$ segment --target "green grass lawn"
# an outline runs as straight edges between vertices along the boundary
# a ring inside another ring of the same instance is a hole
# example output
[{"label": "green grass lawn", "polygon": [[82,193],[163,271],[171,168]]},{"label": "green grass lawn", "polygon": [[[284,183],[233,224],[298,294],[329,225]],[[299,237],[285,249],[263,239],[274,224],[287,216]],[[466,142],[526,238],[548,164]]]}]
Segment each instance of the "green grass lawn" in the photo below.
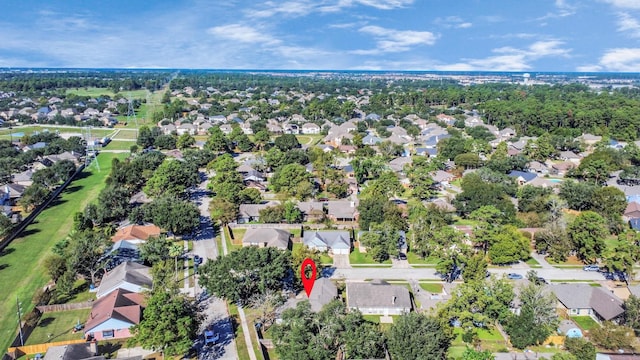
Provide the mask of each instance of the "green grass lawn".
[{"label": "green grass lawn", "polygon": [[[506,342],[500,333],[500,332],[494,329],[478,329],[478,334],[481,344],[481,348],[484,350],[488,350],[495,352],[506,348]],[[454,329],[455,338],[452,342],[451,347],[449,350],[449,356],[453,358],[460,358],[466,347],[470,345],[463,342],[462,337],[463,330],[459,327]]]},{"label": "green grass lawn", "polygon": [[73,223],[73,214],[83,209],[90,202],[97,198],[98,194],[106,185],[104,181],[110,172],[111,160],[116,156],[123,158],[125,154],[111,154],[105,153],[98,156],[101,171],[99,173],[94,165],[87,170],[68,186],[59,199],[54,201],[50,207],[44,210],[30,226],[4,250],[0,257],[0,284],[4,286],[3,295],[0,299],[0,349],[5,350],[9,345],[17,329],[16,298],[20,299],[24,313],[31,311],[33,307],[31,300],[35,290],[44,286],[49,280],[43,265],[43,260],[55,243],[65,237],[70,230]]},{"label": "green grass lawn", "polygon": [[540,268],[541,266],[536,259],[532,258],[529,258],[526,262],[530,267],[535,268]]},{"label": "green grass lawn", "polygon": [[442,293],[443,285],[440,283],[419,283],[420,287],[424,290],[431,293],[435,293],[437,294]]},{"label": "green grass lawn", "polygon": [[79,310],[75,310],[55,312],[51,312],[43,314],[38,324],[25,343],[27,345],[39,344],[48,342],[52,342],[68,340],[82,339],[84,335],[82,331],[74,333],[72,330],[79,321],[82,325],[86,322],[91,310],[92,309],[83,309]]},{"label": "green grass lawn", "polygon": [[113,132],[117,134],[112,136],[112,140],[133,140],[137,139],[137,131],[130,129],[125,128],[123,129],[117,129]]},{"label": "green grass lawn", "polygon": [[235,341],[238,354],[240,360],[250,360],[249,356],[247,344],[246,344],[242,327],[240,321],[237,306],[234,304],[229,303],[228,306],[230,315],[234,324],[235,334]]},{"label": "green grass lawn", "polygon": [[136,143],[131,141],[120,141],[116,140],[108,143],[107,146],[104,146],[103,149],[108,150],[125,150],[129,151],[131,147],[131,146],[136,145]]},{"label": "green grass lawn", "polygon": [[389,259],[381,263],[374,261],[372,257],[369,254],[365,253],[361,253],[357,247],[350,253],[349,257],[351,265],[356,265],[379,264],[391,264],[391,260]]},{"label": "green grass lawn", "polygon": [[434,257],[422,258],[420,257],[416,254],[412,252],[409,252],[405,255],[407,255],[407,259],[410,264],[414,265],[436,265],[439,260],[438,258]]},{"label": "green grass lawn", "polygon": [[[108,96],[113,98],[116,94],[112,90],[108,88],[102,88],[91,87],[87,88],[75,88],[67,89],[66,94],[75,94],[79,96],[86,96],[95,97],[104,96]],[[126,98],[130,96],[133,98],[142,99],[146,98],[148,91],[144,89],[140,90],[124,91],[117,93]]]},{"label": "green grass lawn", "polygon": [[[26,126],[13,127],[12,129],[4,128],[0,129],[0,138],[5,139],[13,138],[13,140],[17,140],[19,138],[14,134],[22,133],[25,135],[30,135],[36,132],[42,132],[47,131],[53,133],[57,131],[60,133],[75,133],[82,134],[82,127],[45,127],[37,125],[24,125]],[[105,128],[98,128],[92,127],[91,132],[94,137],[103,137],[113,133],[113,129]]]},{"label": "green grass lawn", "polygon": [[587,330],[587,331],[600,326],[598,323],[589,316],[571,316],[571,320],[573,321],[580,326],[583,330]]},{"label": "green grass lawn", "polygon": [[230,229],[230,232],[233,237],[233,244],[236,245],[242,245],[242,240],[247,230],[248,229],[239,228],[235,228],[237,229]]}]

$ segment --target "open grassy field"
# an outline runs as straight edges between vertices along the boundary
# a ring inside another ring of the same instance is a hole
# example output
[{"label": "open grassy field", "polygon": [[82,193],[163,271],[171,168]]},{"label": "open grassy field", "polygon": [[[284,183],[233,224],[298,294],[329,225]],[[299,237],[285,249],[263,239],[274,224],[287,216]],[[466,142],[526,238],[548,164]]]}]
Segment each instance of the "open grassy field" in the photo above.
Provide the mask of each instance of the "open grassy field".
[{"label": "open grassy field", "polygon": [[[67,89],[66,94],[75,94],[79,96],[88,96],[93,97],[106,96],[113,97],[116,95],[111,89],[105,88],[100,88],[91,87],[87,88],[75,88]],[[117,93],[127,98],[128,98],[130,94],[132,98],[141,99],[146,98],[148,91],[144,89],[140,90],[124,91]]]},{"label": "open grassy field", "polygon": [[82,339],[84,335],[83,331],[73,333],[73,330],[78,321],[84,325],[89,315],[91,309],[74,310],[44,313],[38,324],[25,343],[29,345],[68,340]]},{"label": "open grassy field", "polygon": [[[61,134],[66,133],[82,134],[82,127],[62,126],[58,127],[54,126],[24,125],[26,126],[14,127],[12,129],[4,128],[0,129],[0,139],[10,139],[17,140],[25,135],[31,135],[36,132],[42,132],[46,131],[51,132],[57,132]],[[103,137],[112,134],[115,130],[107,128],[98,128],[92,127],[91,132],[93,137]]]},{"label": "open grassy field", "polygon": [[103,149],[108,150],[125,150],[129,151],[131,147],[131,146],[136,145],[136,142],[130,141],[114,140],[116,141],[112,141],[106,146],[104,146]]},{"label": "open grassy field", "polygon": [[81,210],[90,202],[96,199],[99,193],[105,186],[105,180],[110,171],[111,161],[115,156],[123,157],[127,154],[111,154],[105,153],[98,156],[101,172],[97,171],[95,166],[87,170],[68,186],[58,199],[52,202],[51,206],[43,211],[31,225],[0,254],[0,282],[3,286],[3,294],[0,298],[0,348],[4,352],[17,332],[16,298],[20,300],[24,313],[29,312],[33,307],[31,300],[35,290],[44,286],[49,280],[43,265],[43,260],[53,245],[67,235],[73,223],[73,214]]}]

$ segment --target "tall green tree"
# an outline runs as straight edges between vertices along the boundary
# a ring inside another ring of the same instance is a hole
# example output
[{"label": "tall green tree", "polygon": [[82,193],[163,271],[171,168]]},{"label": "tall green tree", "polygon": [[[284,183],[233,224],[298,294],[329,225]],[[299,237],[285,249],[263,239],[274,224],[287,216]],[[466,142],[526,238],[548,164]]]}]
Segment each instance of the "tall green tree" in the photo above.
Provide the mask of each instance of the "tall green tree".
[{"label": "tall green tree", "polygon": [[140,344],[144,348],[159,351],[168,356],[183,355],[192,347],[197,329],[196,312],[193,304],[175,290],[169,290],[156,286],[148,298],[143,317],[139,324],[134,325],[131,329],[133,336],[130,343]]},{"label": "tall green tree", "polygon": [[[447,359],[447,353],[452,340],[451,330],[439,320],[419,313],[412,312],[396,318],[392,326],[387,335],[387,342],[388,350],[392,358],[396,359]],[[411,333],[411,337],[406,335]]]},{"label": "tall green tree", "polygon": [[603,253],[606,247],[605,239],[608,234],[608,227],[605,220],[601,216],[594,212],[590,211],[586,211],[577,216],[575,220],[568,226],[568,233],[574,248],[577,252],[579,258],[585,262],[594,263]]}]

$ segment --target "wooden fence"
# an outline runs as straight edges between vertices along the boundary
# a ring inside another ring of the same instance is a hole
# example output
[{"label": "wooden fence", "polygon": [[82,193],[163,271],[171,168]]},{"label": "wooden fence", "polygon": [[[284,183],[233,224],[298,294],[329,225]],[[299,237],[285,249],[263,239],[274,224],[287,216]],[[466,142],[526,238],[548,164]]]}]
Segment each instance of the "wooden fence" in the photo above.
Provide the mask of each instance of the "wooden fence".
[{"label": "wooden fence", "polygon": [[92,307],[94,301],[90,300],[85,302],[77,303],[58,304],[38,306],[36,307],[39,311],[43,313],[50,312],[65,311],[72,310],[87,309]]},{"label": "wooden fence", "polygon": [[83,339],[79,339],[77,340],[71,340],[63,341],[32,345],[23,346],[15,347],[10,347],[8,350],[9,356],[14,359],[24,355],[33,354],[37,354],[39,353],[44,354],[50,347],[84,343],[87,341]]}]

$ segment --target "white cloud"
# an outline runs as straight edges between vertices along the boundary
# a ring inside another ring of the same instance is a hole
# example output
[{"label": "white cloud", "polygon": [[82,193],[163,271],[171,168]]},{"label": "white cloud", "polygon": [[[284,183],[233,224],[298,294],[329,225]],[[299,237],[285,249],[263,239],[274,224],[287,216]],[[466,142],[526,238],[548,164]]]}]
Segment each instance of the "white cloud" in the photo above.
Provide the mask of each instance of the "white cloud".
[{"label": "white cloud", "polygon": [[315,4],[304,1],[290,1],[282,3],[277,3],[270,1],[263,3],[260,9],[248,9],[243,12],[250,18],[266,18],[275,16],[296,17],[304,16],[312,12]]},{"label": "white cloud", "polygon": [[640,9],[640,1],[636,0],[604,0],[604,2],[608,3],[614,6],[615,7],[633,9]]},{"label": "white cloud", "polygon": [[359,29],[360,32],[371,35],[376,39],[376,48],[365,50],[356,50],[352,51],[353,54],[364,55],[372,55],[393,52],[399,52],[411,50],[413,46],[428,45],[433,45],[438,37],[432,33],[427,31],[399,30],[389,29],[378,26],[369,25]]},{"label": "white cloud", "polygon": [[618,14],[618,31],[622,32],[626,32],[631,37],[640,38],[640,22],[635,18],[626,13],[622,12]]},{"label": "white cloud", "polygon": [[547,41],[539,41],[532,44],[528,47],[524,49],[520,49],[511,47],[503,47],[491,50],[498,55],[480,59],[462,59],[463,61],[456,63],[436,66],[436,70],[446,70],[469,71],[475,70],[496,71],[524,71],[532,68],[531,62],[544,57],[551,57],[556,56],[565,57],[569,56],[570,50],[563,48],[564,42],[557,40],[551,40]]},{"label": "white cloud", "polygon": [[[570,16],[575,14],[577,10],[576,6],[569,3],[565,0],[556,0],[554,4],[556,10],[549,12],[543,16],[536,19],[537,21],[541,21],[553,18],[561,18]],[[542,24],[545,25],[547,24]]]},{"label": "white cloud", "polygon": [[219,38],[244,43],[257,43],[267,45],[273,45],[281,43],[281,41],[262,31],[242,24],[231,24],[227,25],[217,26],[208,29],[206,32]]},{"label": "white cloud", "polygon": [[442,27],[447,28],[467,28],[472,27],[473,24],[471,22],[467,22],[465,21],[461,18],[457,16],[447,16],[449,17],[441,18],[436,18],[434,22],[436,24]]},{"label": "white cloud", "polygon": [[614,48],[606,51],[600,59],[598,64],[578,67],[578,71],[601,71],[624,72],[640,72],[640,48]]}]

